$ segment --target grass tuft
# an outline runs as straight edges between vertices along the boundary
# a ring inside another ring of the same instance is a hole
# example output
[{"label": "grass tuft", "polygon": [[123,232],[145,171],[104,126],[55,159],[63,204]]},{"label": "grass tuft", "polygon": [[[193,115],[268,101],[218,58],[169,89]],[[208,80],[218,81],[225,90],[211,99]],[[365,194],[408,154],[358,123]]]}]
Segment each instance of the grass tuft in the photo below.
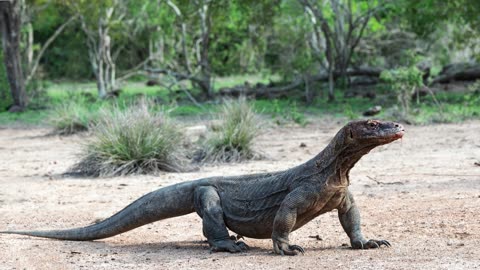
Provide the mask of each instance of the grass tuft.
[{"label": "grass tuft", "polygon": [[198,162],[216,163],[217,162],[239,162],[244,160],[257,159],[261,158],[261,155],[253,150],[253,145],[254,139],[258,136],[260,128],[259,119],[251,106],[244,97],[237,100],[230,100],[225,102],[220,111],[220,123],[212,128],[212,133],[204,142],[201,150],[196,153],[194,160]]},{"label": "grass tuft", "polygon": [[85,145],[81,161],[72,167],[67,174],[94,176],[120,176],[134,174],[154,174],[160,171],[171,171],[175,172],[184,171],[188,169],[182,155],[183,144],[182,146],[183,134],[172,122],[166,112],[154,113],[148,108],[148,104],[144,102],[138,106],[122,109],[115,107],[110,111],[102,111],[97,124],[93,129],[93,138]]},{"label": "grass tuft", "polygon": [[53,126],[55,134],[65,135],[69,135],[81,132],[88,131],[90,125],[92,120],[92,115],[87,108],[78,103],[74,102],[68,102],[68,103],[59,105],[52,110],[47,120],[50,125]]}]

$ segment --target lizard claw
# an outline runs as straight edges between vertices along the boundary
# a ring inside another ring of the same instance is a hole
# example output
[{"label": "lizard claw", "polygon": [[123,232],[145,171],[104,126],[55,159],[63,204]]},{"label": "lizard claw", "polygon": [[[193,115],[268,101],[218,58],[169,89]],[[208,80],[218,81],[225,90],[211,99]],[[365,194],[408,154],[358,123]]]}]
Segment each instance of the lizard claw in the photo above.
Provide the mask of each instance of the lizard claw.
[{"label": "lizard claw", "polygon": [[295,245],[289,245],[285,243],[274,243],[274,249],[275,253],[279,254],[283,256],[285,255],[294,256],[298,254],[299,251],[303,256],[305,252],[305,251],[301,246]]},{"label": "lizard claw", "polygon": [[292,250],[296,250],[302,253],[303,256],[305,253],[305,251],[301,246],[295,245],[291,245],[288,247]]},{"label": "lizard claw", "polygon": [[376,241],[379,246],[385,245],[387,247],[391,247],[391,244],[386,240],[369,240],[372,241]]},{"label": "lizard claw", "polygon": [[379,248],[383,245],[387,247],[391,247],[391,245],[388,241],[384,240],[377,240],[371,239],[365,242],[357,241],[353,241],[352,244],[352,248],[355,249],[370,249]]},{"label": "lizard claw", "polygon": [[236,245],[241,248],[242,251],[246,251],[250,249],[250,248],[247,244],[242,241],[238,241],[237,240]]},{"label": "lizard claw", "polygon": [[227,239],[223,240],[215,241],[211,246],[210,253],[214,252],[225,251],[233,253],[242,252],[249,250],[249,246],[242,241],[235,241],[230,238]]}]

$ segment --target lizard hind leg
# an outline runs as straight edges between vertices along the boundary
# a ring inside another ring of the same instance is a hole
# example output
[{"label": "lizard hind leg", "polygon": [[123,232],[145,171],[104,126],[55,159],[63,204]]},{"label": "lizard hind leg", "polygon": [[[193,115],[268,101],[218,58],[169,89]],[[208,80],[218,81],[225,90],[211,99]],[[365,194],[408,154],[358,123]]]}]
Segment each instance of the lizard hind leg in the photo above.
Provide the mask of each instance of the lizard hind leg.
[{"label": "lizard hind leg", "polygon": [[203,225],[203,234],[207,239],[212,252],[216,252],[223,251],[235,253],[244,251],[248,249],[248,246],[243,242],[233,238],[229,235],[223,217],[223,211],[220,198],[217,191],[214,187],[203,186],[196,189],[194,195],[194,206],[197,213],[202,219]]}]

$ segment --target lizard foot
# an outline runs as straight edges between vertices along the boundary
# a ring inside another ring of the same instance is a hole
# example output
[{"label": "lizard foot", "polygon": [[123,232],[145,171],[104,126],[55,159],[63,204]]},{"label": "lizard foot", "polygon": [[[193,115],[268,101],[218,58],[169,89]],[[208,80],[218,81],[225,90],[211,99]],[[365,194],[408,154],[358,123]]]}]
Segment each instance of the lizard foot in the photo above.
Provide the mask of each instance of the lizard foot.
[{"label": "lizard foot", "polygon": [[295,245],[290,245],[286,243],[280,242],[274,242],[274,250],[276,254],[294,256],[298,254],[297,250],[298,251],[304,255],[305,251],[304,250],[301,246]]},{"label": "lizard foot", "polygon": [[353,250],[354,249],[368,249],[379,248],[383,245],[385,245],[387,247],[391,247],[391,245],[388,241],[384,240],[375,240],[371,239],[365,242],[357,241],[359,240],[351,242]]},{"label": "lizard foot", "polygon": [[235,241],[231,239],[224,239],[226,240],[221,240],[215,241],[212,245],[211,243],[211,247],[210,251],[213,252],[220,252],[224,251],[234,253],[247,251],[250,247],[242,241]]}]

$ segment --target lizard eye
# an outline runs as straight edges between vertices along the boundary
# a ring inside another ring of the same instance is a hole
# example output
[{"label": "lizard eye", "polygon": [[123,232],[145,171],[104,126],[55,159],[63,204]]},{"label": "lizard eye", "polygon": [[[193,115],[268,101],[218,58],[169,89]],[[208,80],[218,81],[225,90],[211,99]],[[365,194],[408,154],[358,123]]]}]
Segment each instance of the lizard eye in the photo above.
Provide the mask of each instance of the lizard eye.
[{"label": "lizard eye", "polygon": [[377,122],[372,121],[368,121],[370,122],[367,122],[367,124],[370,128],[374,128],[378,126]]}]

